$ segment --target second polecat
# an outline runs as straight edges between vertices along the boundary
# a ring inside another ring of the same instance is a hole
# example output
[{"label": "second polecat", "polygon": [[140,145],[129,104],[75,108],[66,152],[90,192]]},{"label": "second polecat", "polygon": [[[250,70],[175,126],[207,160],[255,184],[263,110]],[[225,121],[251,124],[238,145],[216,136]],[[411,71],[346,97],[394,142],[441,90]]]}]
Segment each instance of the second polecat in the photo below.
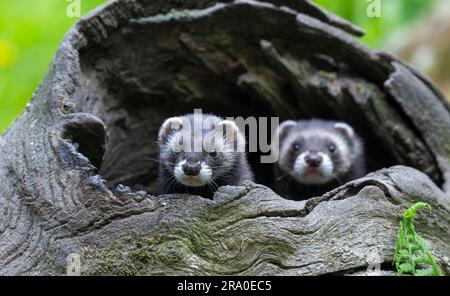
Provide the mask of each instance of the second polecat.
[{"label": "second polecat", "polygon": [[299,200],[321,195],[340,185],[363,176],[366,172],[364,151],[362,141],[356,134],[351,126],[342,122],[315,119],[295,121],[289,120],[282,123],[278,128],[275,134],[272,149],[278,149],[279,160],[275,165],[275,191],[282,196],[291,199]]},{"label": "second polecat", "polygon": [[245,149],[245,139],[238,126],[233,122],[213,115],[197,114],[188,114],[188,115],[170,118],[163,123],[159,132],[159,145],[160,149],[159,170],[160,193],[186,193],[198,195],[211,199],[218,187],[226,185],[237,185],[246,180],[253,180],[253,175],[247,160]]}]

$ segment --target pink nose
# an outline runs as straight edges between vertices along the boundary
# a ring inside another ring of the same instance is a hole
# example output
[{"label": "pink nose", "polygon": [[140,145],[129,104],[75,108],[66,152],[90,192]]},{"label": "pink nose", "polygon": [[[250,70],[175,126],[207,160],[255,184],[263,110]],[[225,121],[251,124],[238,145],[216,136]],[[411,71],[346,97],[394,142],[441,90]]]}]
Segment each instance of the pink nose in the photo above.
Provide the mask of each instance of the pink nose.
[{"label": "pink nose", "polygon": [[321,164],[323,160],[323,158],[321,155],[315,154],[307,154],[305,157],[305,162],[309,165],[307,166],[314,167],[319,167]]}]

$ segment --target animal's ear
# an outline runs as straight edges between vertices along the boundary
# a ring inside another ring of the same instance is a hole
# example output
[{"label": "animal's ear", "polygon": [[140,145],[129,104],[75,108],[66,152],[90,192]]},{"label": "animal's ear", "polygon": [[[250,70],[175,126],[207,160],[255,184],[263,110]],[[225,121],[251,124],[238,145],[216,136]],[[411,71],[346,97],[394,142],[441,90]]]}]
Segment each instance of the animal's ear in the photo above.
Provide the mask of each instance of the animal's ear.
[{"label": "animal's ear", "polygon": [[288,133],[290,129],[297,126],[297,122],[296,122],[292,120],[288,120],[281,123],[276,130],[273,136],[272,142],[277,144],[282,142]]},{"label": "animal's ear", "polygon": [[159,143],[162,144],[166,143],[170,135],[173,131],[179,130],[183,128],[183,121],[181,117],[173,117],[166,120],[165,121],[162,125],[159,131],[158,138]]},{"label": "animal's ear", "polygon": [[238,126],[234,121],[228,120],[223,120],[218,123],[217,122],[216,129],[217,131],[222,134],[227,143],[233,143],[238,152],[245,152],[245,139],[240,130]]},{"label": "animal's ear", "polygon": [[334,129],[342,135],[347,139],[349,140],[353,138],[355,135],[354,129],[349,125],[347,123],[341,122],[339,122],[334,124]]}]

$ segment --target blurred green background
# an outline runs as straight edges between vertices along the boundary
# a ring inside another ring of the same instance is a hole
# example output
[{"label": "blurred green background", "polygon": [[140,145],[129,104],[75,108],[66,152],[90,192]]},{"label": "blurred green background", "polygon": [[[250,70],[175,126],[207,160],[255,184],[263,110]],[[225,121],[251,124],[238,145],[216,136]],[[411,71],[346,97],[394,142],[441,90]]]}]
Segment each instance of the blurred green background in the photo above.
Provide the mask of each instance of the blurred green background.
[{"label": "blurred green background", "polygon": [[[67,0],[17,0],[11,1],[1,0],[0,5],[0,134],[7,128],[29,100],[43,77],[47,68],[53,57],[58,45],[66,32],[77,19],[68,17],[66,13],[67,6],[71,3]],[[364,29],[368,33],[362,40],[370,46],[381,48],[393,30],[398,27],[407,25],[432,7],[437,0],[382,0],[382,18],[369,18],[366,13],[367,7],[370,3],[365,0],[313,0],[318,4],[355,23]],[[83,14],[100,4],[105,0],[81,0]]]},{"label": "blurred green background", "polygon": [[[0,0],[0,134],[7,128],[24,107],[41,81],[53,57],[60,42],[65,34],[77,19],[68,17],[66,11],[70,3],[66,0],[16,0],[10,1]],[[81,11],[84,13],[101,4],[105,0],[81,0]]]},{"label": "blurred green background", "polygon": [[314,0],[315,3],[354,23],[363,28],[366,34],[362,39],[365,43],[373,47],[382,47],[392,31],[401,26],[406,26],[428,11],[439,1],[450,1],[448,0],[381,0],[381,17],[377,17],[371,18],[367,16],[366,10],[373,0]]}]

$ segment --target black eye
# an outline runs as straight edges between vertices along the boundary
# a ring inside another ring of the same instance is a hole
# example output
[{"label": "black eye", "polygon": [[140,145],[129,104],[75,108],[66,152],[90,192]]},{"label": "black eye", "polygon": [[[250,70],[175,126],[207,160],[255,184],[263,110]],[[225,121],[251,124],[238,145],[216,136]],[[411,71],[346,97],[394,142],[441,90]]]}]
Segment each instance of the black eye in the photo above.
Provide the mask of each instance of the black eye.
[{"label": "black eye", "polygon": [[296,151],[300,150],[300,146],[301,147],[299,143],[294,143],[292,146],[292,150],[295,151]]},{"label": "black eye", "polygon": [[217,154],[218,155],[216,150],[213,150],[209,152],[209,154],[210,156],[215,158],[216,156],[217,158]]},{"label": "black eye", "polygon": [[335,144],[331,144],[328,146],[328,150],[332,153],[334,153],[336,150],[336,145]]},{"label": "black eye", "polygon": [[177,144],[174,144],[173,151],[176,154],[180,154],[183,150],[183,139],[180,139]]},{"label": "black eye", "polygon": [[172,150],[173,152],[173,153],[178,155],[179,154],[183,151],[183,149],[181,145],[175,145],[175,148],[174,146]]}]

